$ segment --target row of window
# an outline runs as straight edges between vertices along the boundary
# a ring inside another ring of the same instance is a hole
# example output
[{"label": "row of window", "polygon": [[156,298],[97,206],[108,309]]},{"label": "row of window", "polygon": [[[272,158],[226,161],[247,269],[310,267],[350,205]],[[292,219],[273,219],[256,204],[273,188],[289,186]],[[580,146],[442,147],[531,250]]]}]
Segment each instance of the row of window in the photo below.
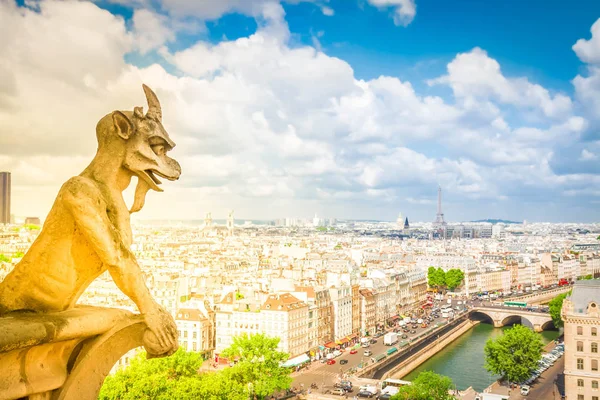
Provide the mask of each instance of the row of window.
[{"label": "row of window", "polygon": [[[591,387],[594,389],[598,389],[599,387],[598,381],[597,380],[593,380],[592,382],[591,380]],[[584,387],[584,380],[582,379],[578,379],[577,382],[577,386],[580,387]]]},{"label": "row of window", "polygon": [[[192,351],[197,351],[197,345],[194,341],[192,344]],[[187,349],[187,342],[185,341],[182,342],[182,347],[186,349]]]},{"label": "row of window", "polygon": [[[591,361],[591,371],[598,371],[598,360],[594,359],[592,360]],[[577,369],[579,370],[583,370],[584,368],[584,360],[580,358],[578,358],[577,361]]]},{"label": "row of window", "polygon": [[[582,394],[578,394],[577,400],[585,400],[585,396]],[[591,399],[594,400],[599,400],[599,397],[597,396],[592,396]]]},{"label": "row of window", "polygon": [[[583,327],[581,326],[577,326],[577,335],[583,335]],[[597,328],[595,327],[591,327],[591,336],[597,336]]]},{"label": "row of window", "polygon": [[[592,342],[590,346],[590,349],[591,353],[598,353],[598,343],[594,342]],[[579,352],[583,352],[584,350],[584,345],[582,341],[577,341],[576,345],[577,347],[577,351]]]},{"label": "row of window", "polygon": [[[188,336],[188,331],[183,331],[179,330],[178,329],[179,337],[187,338]],[[197,332],[193,332],[192,334],[192,338],[195,339],[197,339]],[[202,339],[204,339],[204,332],[202,332]]]}]

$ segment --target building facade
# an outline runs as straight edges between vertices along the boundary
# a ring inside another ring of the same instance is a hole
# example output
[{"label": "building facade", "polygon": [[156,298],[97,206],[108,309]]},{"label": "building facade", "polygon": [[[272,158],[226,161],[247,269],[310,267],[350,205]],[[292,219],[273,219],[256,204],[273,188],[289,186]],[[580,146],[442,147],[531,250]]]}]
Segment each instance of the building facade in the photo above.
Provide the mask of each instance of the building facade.
[{"label": "building facade", "polygon": [[308,305],[289,293],[269,295],[262,305],[254,304],[240,300],[236,300],[233,293],[228,293],[219,303],[215,305],[216,337],[215,353],[218,354],[231,345],[234,337],[243,334],[249,334],[263,333],[268,336],[280,338],[278,349],[289,354],[293,357],[308,351],[309,315]]},{"label": "building facade", "polygon": [[600,338],[599,334],[600,328],[600,282],[595,280],[588,280],[584,281],[577,281],[570,296],[564,300],[561,315],[564,322],[565,362],[565,392],[567,400],[600,400],[600,371],[599,367],[600,361],[600,354],[598,348],[600,344]]},{"label": "building facade", "polygon": [[213,349],[213,325],[210,319],[210,315],[206,314],[202,310],[194,308],[182,308],[177,311],[175,319],[176,324],[178,329],[180,346],[187,351],[206,353],[210,356]]},{"label": "building facade", "polygon": [[11,221],[11,172],[0,172],[0,224],[9,224]]},{"label": "building facade", "polygon": [[331,301],[333,306],[333,332],[334,340],[339,340],[350,335],[352,331],[353,322],[352,317],[352,291],[351,286],[346,285],[342,285],[334,288],[329,288],[329,292],[331,297]]}]

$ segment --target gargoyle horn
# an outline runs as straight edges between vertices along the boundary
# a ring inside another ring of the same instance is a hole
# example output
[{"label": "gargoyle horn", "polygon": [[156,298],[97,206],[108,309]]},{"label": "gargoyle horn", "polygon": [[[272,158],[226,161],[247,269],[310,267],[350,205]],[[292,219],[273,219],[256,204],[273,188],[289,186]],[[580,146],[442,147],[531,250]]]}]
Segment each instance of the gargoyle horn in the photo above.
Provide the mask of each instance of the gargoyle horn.
[{"label": "gargoyle horn", "polygon": [[162,113],[160,103],[155,93],[147,86],[143,83],[143,89],[145,93],[147,101],[149,108],[145,117],[153,119],[159,122],[162,122]]}]

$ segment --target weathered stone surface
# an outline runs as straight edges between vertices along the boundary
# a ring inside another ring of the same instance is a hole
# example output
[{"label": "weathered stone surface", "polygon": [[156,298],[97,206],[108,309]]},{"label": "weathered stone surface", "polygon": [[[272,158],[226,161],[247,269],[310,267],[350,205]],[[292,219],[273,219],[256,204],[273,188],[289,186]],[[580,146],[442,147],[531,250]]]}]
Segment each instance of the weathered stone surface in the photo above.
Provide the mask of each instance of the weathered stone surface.
[{"label": "weathered stone surface", "polygon": [[[143,207],[148,190],[162,191],[158,177],[176,181],[181,173],[179,163],[166,155],[175,145],[162,125],[162,112],[158,99],[152,90],[142,85],[150,108],[144,116],[141,106],[132,111],[114,111],[101,119],[96,128],[98,148],[94,159],[81,174],[70,179],[62,186],[40,234],[22,259],[0,284],[0,399],[29,396],[39,399],[48,398],[49,392],[64,385],[69,388],[67,395],[54,391],[52,395],[62,398],[93,398],[113,364],[127,350],[144,344],[152,357],[170,355],[178,348],[176,325],[172,317],[152,299],[137,261],[129,249],[132,243],[130,213],[138,211]],[[122,310],[74,308],[78,299],[91,282],[107,269],[118,287],[135,302],[143,316],[137,318]],[[132,209],[127,208],[122,193],[130,184],[133,177],[138,178]],[[95,380],[92,391],[77,392],[92,371]],[[69,376],[74,365],[78,384]],[[98,368],[91,368],[93,355]]]}]

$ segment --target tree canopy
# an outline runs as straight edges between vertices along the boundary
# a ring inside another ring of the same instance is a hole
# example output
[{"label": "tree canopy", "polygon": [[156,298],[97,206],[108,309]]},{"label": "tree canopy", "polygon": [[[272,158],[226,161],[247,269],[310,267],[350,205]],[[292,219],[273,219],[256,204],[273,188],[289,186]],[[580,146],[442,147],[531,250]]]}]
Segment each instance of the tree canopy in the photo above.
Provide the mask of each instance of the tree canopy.
[{"label": "tree canopy", "polygon": [[446,283],[445,276],[446,275],[442,268],[429,267],[428,272],[428,284],[430,287],[434,287],[439,289],[445,287]]},{"label": "tree canopy", "polygon": [[402,386],[397,394],[392,396],[390,400],[447,400],[456,398],[448,393],[454,386],[452,381],[449,377],[438,374],[432,371],[424,371],[419,374],[412,383],[412,385]]},{"label": "tree canopy", "polygon": [[266,336],[265,334],[259,333],[252,335],[244,334],[234,337],[231,346],[224,350],[221,355],[226,358],[237,360],[236,367],[232,368],[231,375],[233,379],[244,384],[252,383],[252,390],[260,399],[273,394],[274,392],[286,389],[290,387],[292,380],[289,369],[280,367],[280,364],[289,358],[289,354],[277,350],[280,338]]},{"label": "tree canopy", "polygon": [[115,375],[107,377],[101,390],[99,398],[103,400],[122,400],[145,399],[170,400],[174,399],[237,400],[246,400],[252,395],[258,399],[262,399],[280,390],[288,389],[291,384],[290,369],[280,367],[280,363],[286,360],[288,355],[276,349],[280,339],[259,334],[234,337],[232,345],[223,351],[222,356],[237,361],[234,366],[217,372],[198,373],[203,360],[199,353],[185,351],[180,349],[170,357],[145,360],[145,353],[138,354],[127,368],[118,371]]},{"label": "tree canopy", "polygon": [[511,328],[506,330],[503,334],[495,339],[489,339],[486,344],[484,349],[486,358],[485,368],[491,372],[502,376],[512,382],[521,382],[525,380],[530,376],[530,372],[536,369],[541,358],[543,345],[540,335],[534,332],[530,329],[521,325],[516,325]]},{"label": "tree canopy", "polygon": [[446,273],[446,277],[445,278],[448,289],[452,291],[461,284],[464,278],[464,274],[462,270],[458,269],[451,269]]},{"label": "tree canopy", "polygon": [[462,270],[458,269],[451,269],[446,272],[440,267],[436,269],[436,268],[432,266],[428,268],[428,284],[430,287],[434,287],[438,289],[447,288],[453,291],[456,287],[460,286],[464,278],[464,274]]},{"label": "tree canopy", "polygon": [[561,311],[564,299],[572,292],[570,290],[569,292],[560,294],[550,301],[548,305],[549,307],[549,313],[552,319],[554,325],[557,329],[563,326],[563,323],[561,315]]}]

